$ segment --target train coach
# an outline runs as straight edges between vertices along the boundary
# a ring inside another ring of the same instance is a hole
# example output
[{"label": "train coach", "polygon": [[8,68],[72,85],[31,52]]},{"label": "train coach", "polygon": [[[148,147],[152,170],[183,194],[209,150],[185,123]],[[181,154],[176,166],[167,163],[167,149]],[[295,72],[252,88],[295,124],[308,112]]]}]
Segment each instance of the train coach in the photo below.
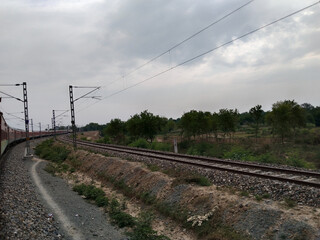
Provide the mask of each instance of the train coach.
[{"label": "train coach", "polygon": [[[26,139],[26,135],[25,131],[9,127],[4,118],[2,112],[0,112],[0,127],[1,125],[0,140],[1,152],[0,157],[1,157],[10,144],[17,143],[25,140]],[[53,131],[45,132],[41,132],[37,131],[35,132],[29,132],[29,138],[35,138],[51,136],[53,135]],[[69,133],[66,131],[57,131],[56,134],[64,134]]]}]

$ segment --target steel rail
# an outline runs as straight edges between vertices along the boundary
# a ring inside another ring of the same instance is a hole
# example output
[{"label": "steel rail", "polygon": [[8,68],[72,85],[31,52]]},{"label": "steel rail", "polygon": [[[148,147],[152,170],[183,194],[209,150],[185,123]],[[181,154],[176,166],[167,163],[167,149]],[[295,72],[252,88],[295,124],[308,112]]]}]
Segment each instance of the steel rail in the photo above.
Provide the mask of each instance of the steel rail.
[{"label": "steel rail", "polygon": [[[171,153],[167,154],[167,152],[152,151],[143,149],[139,149],[135,148],[118,146],[86,142],[87,141],[78,141],[79,145],[87,146],[101,149],[121,152],[126,153],[133,154],[145,157],[150,157],[162,160],[186,164],[203,168],[212,169],[231,172],[238,174],[251,176],[273,180],[277,180],[283,182],[292,183],[309,186],[311,187],[320,188],[320,183],[290,178],[288,178],[281,176],[269,175],[261,173],[242,170],[239,169],[229,168],[225,166],[220,166],[212,165],[207,162],[198,162],[187,160],[173,158],[176,157],[184,158],[187,156],[188,159],[197,160],[207,160],[211,158],[193,157],[193,156],[181,154],[175,154]],[[273,167],[269,168],[268,166],[269,172],[271,168],[272,169],[276,169],[276,171],[289,170],[291,175],[293,173],[306,176],[304,173],[314,173],[312,172],[304,171],[300,172],[297,170],[290,171],[292,169],[276,168]],[[219,163],[223,162],[224,164],[231,165],[234,163],[230,161],[224,161],[219,158]],[[70,139],[63,138],[63,142],[64,141],[72,143]],[[242,164],[241,167],[247,167],[246,164]],[[319,175],[311,175],[319,177],[320,173]],[[259,167],[261,165],[255,164]]]}]

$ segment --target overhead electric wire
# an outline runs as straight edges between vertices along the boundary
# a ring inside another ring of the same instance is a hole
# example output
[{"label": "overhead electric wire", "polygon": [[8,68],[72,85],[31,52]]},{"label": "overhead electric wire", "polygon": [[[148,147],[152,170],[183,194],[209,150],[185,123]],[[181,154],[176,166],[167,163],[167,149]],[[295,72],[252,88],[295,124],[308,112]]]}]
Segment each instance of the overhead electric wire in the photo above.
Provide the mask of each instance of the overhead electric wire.
[{"label": "overhead electric wire", "polygon": [[[127,74],[124,75],[120,78],[124,78],[128,76],[147,65],[164,55],[170,52],[174,49],[198,35],[204,31],[218,23],[235,13],[251,3],[256,0],[250,0],[250,1],[244,4],[230,12],[222,17],[203,28],[173,46],[167,50],[156,56],[151,59],[133,70]],[[116,80],[108,84],[107,86],[112,84],[118,81],[119,79]]]},{"label": "overhead electric wire", "polygon": [[[153,79],[176,68],[181,66],[203,56],[219,49],[223,47],[241,39],[245,37],[261,30],[279,22],[290,17],[310,8],[320,3],[320,0],[316,2],[300,9],[271,22],[255,29],[244,34],[240,36],[222,44],[218,46],[189,59],[178,64],[165,70],[145,79],[137,83],[118,91],[103,98],[101,99],[103,100],[109,98],[141,84],[148,81]],[[78,112],[80,112],[97,103],[99,101],[97,101],[92,104],[84,108],[79,110]]]}]

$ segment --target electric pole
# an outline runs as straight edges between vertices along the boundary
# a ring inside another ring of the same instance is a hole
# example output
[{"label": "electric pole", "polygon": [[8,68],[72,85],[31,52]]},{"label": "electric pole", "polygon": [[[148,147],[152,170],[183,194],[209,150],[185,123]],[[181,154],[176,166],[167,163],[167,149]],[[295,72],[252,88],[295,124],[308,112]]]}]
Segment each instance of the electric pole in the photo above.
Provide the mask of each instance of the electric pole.
[{"label": "electric pole", "polygon": [[73,139],[73,146],[75,150],[77,146],[76,145],[76,137],[77,137],[76,133],[75,116],[74,107],[73,92],[73,88],[70,84],[69,89],[70,102],[71,116],[71,120],[73,135],[72,133]]},{"label": "electric pole", "polygon": [[53,110],[53,114],[52,123],[54,131],[54,137],[56,140],[56,131],[55,118],[55,110]]},{"label": "electric pole", "polygon": [[23,98],[24,108],[25,122],[26,140],[26,151],[27,155],[30,155],[30,150],[29,133],[29,123],[28,108],[27,91],[27,83],[25,82],[23,82]]},{"label": "electric pole", "polygon": [[41,133],[41,122],[39,122],[39,127],[40,137],[40,139],[42,134]]},{"label": "electric pole", "polygon": [[[75,150],[77,146],[76,141],[77,133],[76,135],[76,130],[75,117],[75,113],[74,102],[82,98],[88,97],[86,98],[92,98],[97,99],[97,97],[95,96],[87,96],[91,93],[101,88],[99,87],[89,87],[75,86],[69,85],[70,106],[71,112],[71,120],[73,135],[72,133],[73,139],[73,146]],[[76,99],[74,99],[73,88],[93,88],[93,90],[92,90],[87,93]]]}]

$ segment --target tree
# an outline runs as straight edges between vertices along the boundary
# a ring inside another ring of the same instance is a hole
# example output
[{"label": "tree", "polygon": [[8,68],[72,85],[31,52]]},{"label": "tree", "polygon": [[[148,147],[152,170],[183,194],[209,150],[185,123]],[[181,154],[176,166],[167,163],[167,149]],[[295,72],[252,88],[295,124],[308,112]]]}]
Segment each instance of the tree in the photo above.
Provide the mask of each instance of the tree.
[{"label": "tree", "polygon": [[315,108],[314,107],[314,106],[308,103],[303,103],[305,104],[301,104],[302,109],[304,109],[306,116],[306,122],[308,123],[315,124],[315,120],[313,114]]},{"label": "tree", "polygon": [[187,137],[193,136],[195,140],[197,134],[199,134],[200,130],[200,124],[198,120],[198,113],[196,110],[192,110],[188,112],[183,114],[179,123],[181,128],[183,132]]},{"label": "tree", "polygon": [[119,119],[112,119],[107,125],[105,129],[104,130],[104,134],[109,136],[110,137],[111,137],[114,142],[119,143],[123,141],[125,136],[125,123],[123,122]]},{"label": "tree", "polygon": [[274,130],[281,138],[282,143],[284,142],[284,138],[289,135],[292,131],[295,132],[296,128],[301,127],[305,125],[305,116],[302,107],[292,100],[286,100],[284,101],[280,101],[274,104],[273,103],[272,111],[269,115],[268,118],[268,122],[271,123]]},{"label": "tree", "polygon": [[219,123],[220,129],[224,132],[224,136],[229,135],[230,139],[232,134],[233,133],[236,131],[236,127],[238,120],[238,116],[239,114],[237,109],[234,110],[230,109],[220,109],[219,112]]},{"label": "tree", "polygon": [[314,119],[314,122],[317,127],[320,127],[320,107],[319,106],[315,107],[312,111],[312,115]]},{"label": "tree", "polygon": [[263,117],[263,113],[262,106],[260,105],[256,105],[256,106],[250,109],[249,113],[251,117],[253,120],[254,123],[255,135],[257,141],[257,138],[259,130],[259,125],[262,121]]},{"label": "tree", "polygon": [[130,118],[126,123],[127,129],[129,133],[133,138],[137,139],[138,137],[142,137],[146,139],[148,141],[152,142],[156,134],[158,134],[165,125],[166,121],[166,119],[158,116],[159,115],[155,116],[151,113],[146,110],[137,115],[137,114]]}]

